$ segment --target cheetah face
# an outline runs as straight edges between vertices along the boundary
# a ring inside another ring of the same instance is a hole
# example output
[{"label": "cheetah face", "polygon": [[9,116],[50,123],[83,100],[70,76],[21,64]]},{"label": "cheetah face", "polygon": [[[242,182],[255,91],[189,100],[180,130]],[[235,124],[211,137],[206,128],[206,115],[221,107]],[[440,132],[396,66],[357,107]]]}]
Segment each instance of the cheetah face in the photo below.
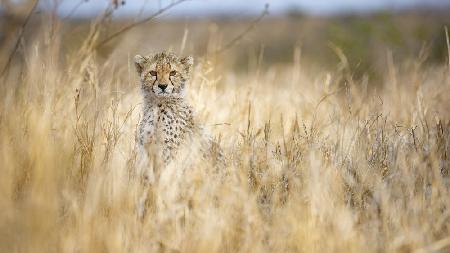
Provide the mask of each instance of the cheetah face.
[{"label": "cheetah face", "polygon": [[184,58],[180,59],[175,55],[171,53],[162,52],[152,56],[146,56],[136,55],[134,59],[136,68],[141,80],[141,88],[144,93],[155,96],[159,98],[178,98],[183,97],[186,84],[189,79],[190,72],[193,64],[193,58],[189,56]]}]

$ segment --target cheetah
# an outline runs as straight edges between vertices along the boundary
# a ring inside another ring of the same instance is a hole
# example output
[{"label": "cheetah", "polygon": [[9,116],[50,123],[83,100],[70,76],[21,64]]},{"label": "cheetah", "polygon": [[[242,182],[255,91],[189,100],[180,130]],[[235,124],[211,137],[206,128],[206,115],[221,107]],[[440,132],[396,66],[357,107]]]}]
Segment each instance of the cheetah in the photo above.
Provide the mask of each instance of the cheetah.
[{"label": "cheetah", "polygon": [[193,58],[190,56],[180,59],[173,53],[162,52],[151,56],[146,56],[136,55],[134,60],[137,72],[140,78],[141,92],[144,99],[143,114],[137,133],[137,141],[140,152],[147,153],[153,151],[157,152],[156,157],[161,158],[162,162],[166,163],[172,160],[181,144],[185,143],[187,139],[199,130],[196,123],[194,122],[193,109],[187,102],[185,98],[185,90],[193,64]]},{"label": "cheetah", "polygon": [[[163,168],[173,161],[182,145],[191,150],[195,143],[199,144],[200,151],[204,156],[215,157],[217,153],[222,157],[221,153],[217,152],[220,148],[212,139],[203,132],[203,128],[195,121],[194,111],[185,98],[186,88],[193,66],[193,57],[189,56],[181,58],[170,52],[162,52],[151,56],[135,55],[134,60],[136,69],[140,79],[140,88],[143,99],[143,107],[142,116],[136,132],[136,140],[139,157],[138,161],[137,172],[142,179],[147,190],[158,178],[158,171],[153,171],[157,168]],[[145,203],[148,198],[145,191],[138,203],[138,215],[142,218],[145,212]],[[197,143],[192,139],[198,139]]]}]

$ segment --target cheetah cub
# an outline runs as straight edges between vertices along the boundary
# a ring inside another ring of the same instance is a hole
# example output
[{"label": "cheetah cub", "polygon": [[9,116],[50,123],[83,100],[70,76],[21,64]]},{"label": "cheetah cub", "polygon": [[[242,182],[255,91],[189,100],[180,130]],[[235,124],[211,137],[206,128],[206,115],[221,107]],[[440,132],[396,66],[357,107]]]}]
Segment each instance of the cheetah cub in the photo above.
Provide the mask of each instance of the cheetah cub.
[{"label": "cheetah cub", "polygon": [[137,136],[137,142],[139,147],[139,151],[146,154],[153,153],[155,158],[161,159],[163,163],[167,163],[175,157],[178,148],[194,135],[198,132],[198,127],[194,121],[193,112],[193,108],[189,105],[185,99],[185,90],[193,64],[193,58],[189,56],[181,59],[172,53],[163,52],[152,56],[146,56],[136,55],[134,59],[136,68],[140,78],[141,90],[144,100],[143,115],[138,127]]},{"label": "cheetah cub", "polygon": [[[201,157],[210,160],[214,168],[219,172],[223,161],[223,156],[220,148],[217,143],[212,140],[210,136],[203,132],[202,127],[195,121],[192,108],[185,99],[185,91],[193,65],[193,58],[189,56],[184,58],[179,58],[172,53],[164,52],[151,56],[136,55],[134,59],[137,72],[140,78],[140,87],[144,102],[142,117],[136,135],[136,142],[138,146],[138,154],[137,173],[143,181],[144,190],[138,201],[138,217],[144,218],[150,196],[148,189],[159,180],[159,168],[163,168],[177,157],[177,152],[183,147],[194,155],[198,150]],[[181,156],[184,165],[189,164],[187,160]]]},{"label": "cheetah cub", "polygon": [[137,71],[140,77],[141,91],[144,99],[143,114],[137,133],[137,142],[140,152],[148,163],[149,153],[163,164],[167,164],[175,158],[181,145],[188,145],[189,150],[193,150],[192,148],[198,146],[203,158],[210,159],[215,167],[224,163],[223,154],[218,144],[209,135],[204,132],[202,127],[195,121],[193,108],[188,103],[185,98],[185,92],[192,68],[194,59],[190,56],[183,58],[178,58],[174,53],[163,52],[152,56],[146,56],[136,55],[134,59]]}]

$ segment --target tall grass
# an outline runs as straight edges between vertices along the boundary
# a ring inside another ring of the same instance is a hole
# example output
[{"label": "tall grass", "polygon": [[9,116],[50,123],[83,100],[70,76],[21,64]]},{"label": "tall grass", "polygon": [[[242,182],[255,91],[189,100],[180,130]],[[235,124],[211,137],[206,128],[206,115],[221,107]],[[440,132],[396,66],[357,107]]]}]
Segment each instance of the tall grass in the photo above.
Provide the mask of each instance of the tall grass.
[{"label": "tall grass", "polygon": [[[57,22],[41,28],[21,49],[23,62],[13,64],[0,85],[0,252],[371,252],[447,252],[450,248],[450,184],[449,180],[450,124],[450,73],[447,65],[424,65],[425,51],[410,61],[397,62],[389,51],[386,55],[386,76],[373,89],[367,79],[354,80],[345,55],[336,47],[341,63],[334,71],[307,72],[298,49],[294,51],[292,63],[262,68],[263,54],[255,61],[253,69],[238,74],[220,64],[227,56],[208,55],[198,58],[189,89],[189,99],[196,109],[199,120],[219,140],[225,154],[226,166],[219,173],[197,154],[184,150],[179,153],[191,159],[164,168],[154,184],[148,190],[134,174],[136,155],[134,136],[141,106],[137,78],[131,60],[136,50],[129,48],[117,48],[129,58],[111,57],[98,60],[94,48],[99,36],[96,24],[75,52],[64,51],[62,26]],[[143,189],[150,195],[149,211],[143,220],[137,217],[136,204]]]}]

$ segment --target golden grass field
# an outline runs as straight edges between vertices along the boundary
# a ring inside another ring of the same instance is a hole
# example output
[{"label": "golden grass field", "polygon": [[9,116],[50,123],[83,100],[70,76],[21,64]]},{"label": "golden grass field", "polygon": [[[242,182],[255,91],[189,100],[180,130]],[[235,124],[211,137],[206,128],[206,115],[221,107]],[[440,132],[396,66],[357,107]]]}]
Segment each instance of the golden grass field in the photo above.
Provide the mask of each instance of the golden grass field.
[{"label": "golden grass field", "polygon": [[[447,60],[428,64],[426,47],[401,59],[396,58],[396,51],[383,50],[379,57],[382,75],[373,80],[363,75],[357,78],[353,75],[352,63],[338,44],[330,43],[327,53],[339,61],[331,68],[310,65],[301,46],[288,48],[292,57],[283,63],[268,62],[262,49],[253,41],[255,54],[238,54],[240,44],[223,53],[213,53],[238,33],[229,28],[222,33],[217,25],[195,24],[208,30],[205,42],[194,36],[196,28],[177,26],[178,31],[165,34],[164,21],[154,27],[137,28],[100,52],[93,49],[104,33],[100,20],[84,26],[82,36],[51,16],[46,18],[22,41],[16,56],[8,70],[0,79],[0,252],[450,252],[450,66]],[[153,53],[162,49],[169,49],[182,55],[194,54],[195,67],[188,95],[206,129],[220,142],[227,162],[223,172],[216,173],[210,164],[190,153],[191,162],[166,167],[150,190],[154,200],[146,217],[141,221],[136,214],[136,201],[142,188],[141,181],[133,174],[136,156],[134,135],[140,114],[141,100],[138,87],[138,79],[132,60],[135,54]],[[448,59],[444,28],[438,27],[442,41],[442,59]],[[160,44],[146,43],[146,33],[152,38],[152,31],[160,37]],[[241,57],[247,58],[244,65],[232,65]],[[11,49],[3,47],[0,55],[7,56]],[[201,50],[195,50],[200,43],[205,47]]]}]

